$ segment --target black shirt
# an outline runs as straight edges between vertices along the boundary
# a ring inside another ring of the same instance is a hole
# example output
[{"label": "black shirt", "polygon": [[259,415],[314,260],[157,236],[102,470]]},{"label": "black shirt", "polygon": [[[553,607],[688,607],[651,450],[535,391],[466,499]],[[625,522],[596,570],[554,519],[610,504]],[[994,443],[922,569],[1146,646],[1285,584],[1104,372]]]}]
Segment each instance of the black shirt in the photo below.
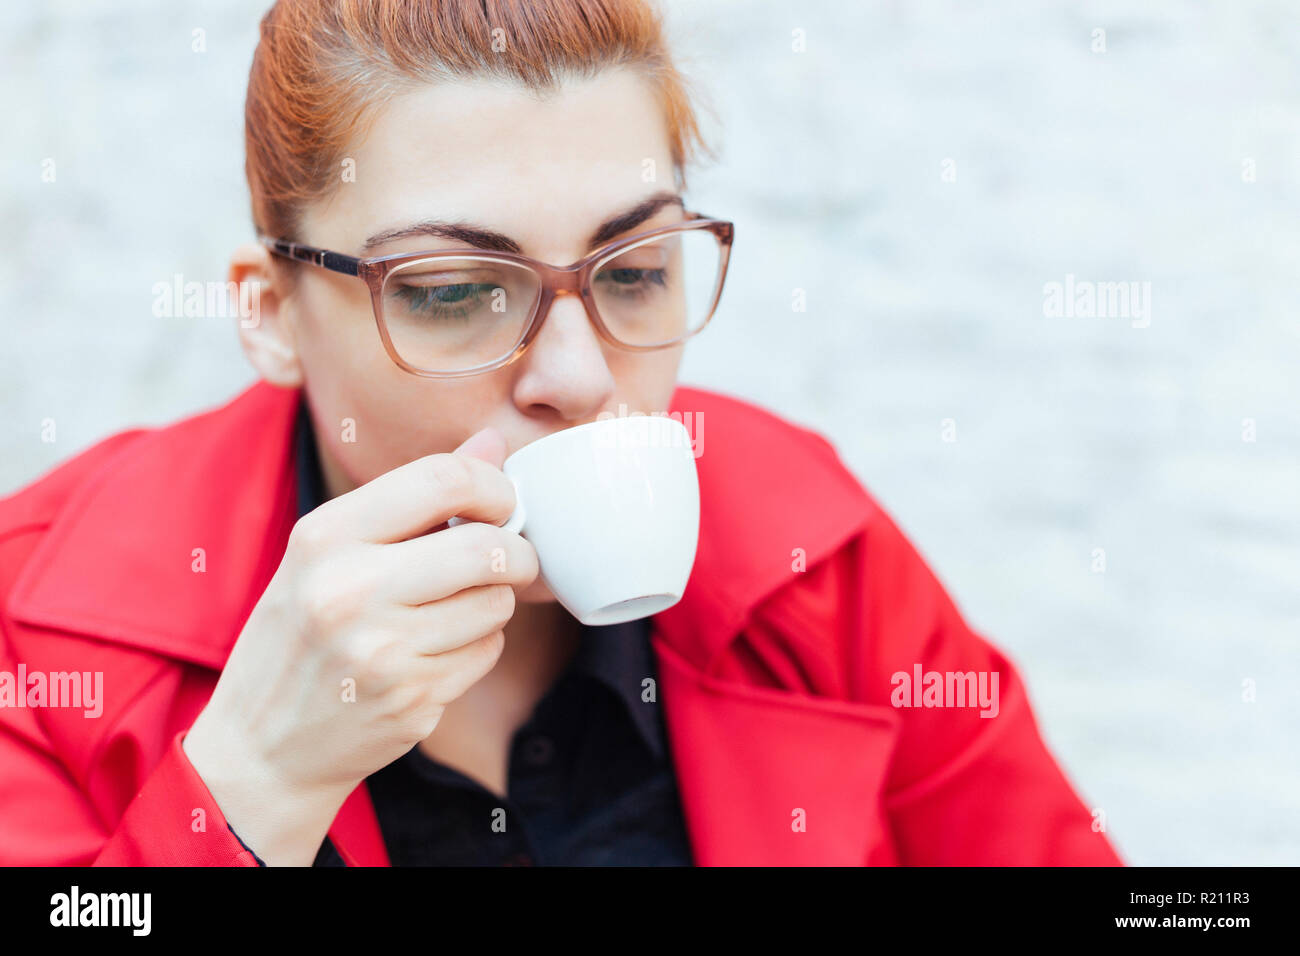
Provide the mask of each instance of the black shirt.
[{"label": "black shirt", "polygon": [[[393,865],[693,865],[657,693],[655,658],[649,640],[649,618],[623,624],[582,628],[580,643],[569,664],[511,740],[506,797],[499,797],[466,775],[425,755],[418,747],[366,778],[387,851]],[[324,501],[317,447],[304,401],[295,428],[300,517]],[[331,841],[326,836],[313,866],[345,865]]]}]

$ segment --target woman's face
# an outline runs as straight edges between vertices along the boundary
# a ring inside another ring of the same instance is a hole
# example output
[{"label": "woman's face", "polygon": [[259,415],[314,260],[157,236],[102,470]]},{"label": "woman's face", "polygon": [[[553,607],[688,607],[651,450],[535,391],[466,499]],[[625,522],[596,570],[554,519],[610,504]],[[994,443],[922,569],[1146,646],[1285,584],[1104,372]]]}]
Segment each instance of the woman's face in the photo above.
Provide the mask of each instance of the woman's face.
[{"label": "woman's face", "polygon": [[[523,254],[557,265],[567,265],[591,253],[589,240],[602,225],[660,194],[673,195],[672,167],[664,117],[647,83],[633,72],[613,68],[542,99],[516,86],[485,80],[442,83],[399,95],[379,111],[371,128],[347,152],[334,196],[306,210],[300,241],[333,251],[372,256],[466,246],[466,241],[430,235],[411,236],[366,247],[368,238],[432,220],[501,234],[513,240]],[[267,378],[288,385],[298,375],[310,399],[328,492],[337,496],[417,457],[452,450],[477,431],[491,425],[505,438],[506,454],[552,432],[595,420],[600,412],[666,410],[675,385],[682,347],[639,353],[617,350],[601,341],[576,296],[558,296],[530,349],[510,366],[466,378],[438,380],[419,377],[400,369],[388,356],[377,332],[367,285],[353,277],[303,265],[294,284],[264,291],[259,327],[241,330],[246,352]],[[682,220],[681,205],[669,202],[608,240]],[[270,266],[259,247],[236,255],[259,260],[241,274],[246,279]],[[539,581],[525,598],[546,595]],[[354,438],[344,432],[347,420],[354,422]]]}]

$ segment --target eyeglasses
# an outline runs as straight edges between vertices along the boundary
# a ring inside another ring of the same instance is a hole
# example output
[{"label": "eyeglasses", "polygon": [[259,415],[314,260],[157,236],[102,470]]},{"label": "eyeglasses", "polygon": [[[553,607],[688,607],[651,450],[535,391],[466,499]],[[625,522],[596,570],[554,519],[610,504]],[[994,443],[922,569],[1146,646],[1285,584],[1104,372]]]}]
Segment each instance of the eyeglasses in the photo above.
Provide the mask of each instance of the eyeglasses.
[{"label": "eyeglasses", "polygon": [[606,245],[570,266],[558,267],[519,254],[464,248],[359,258],[279,239],[260,237],[260,241],[274,254],[363,279],[367,284],[380,337],[392,361],[411,374],[431,378],[465,377],[498,369],[517,360],[537,336],[556,296],[577,295],[601,338],[613,347],[634,352],[671,348],[699,332],[713,316],[722,292],[734,233],[733,223],[688,212],[684,221],[636,234]]}]

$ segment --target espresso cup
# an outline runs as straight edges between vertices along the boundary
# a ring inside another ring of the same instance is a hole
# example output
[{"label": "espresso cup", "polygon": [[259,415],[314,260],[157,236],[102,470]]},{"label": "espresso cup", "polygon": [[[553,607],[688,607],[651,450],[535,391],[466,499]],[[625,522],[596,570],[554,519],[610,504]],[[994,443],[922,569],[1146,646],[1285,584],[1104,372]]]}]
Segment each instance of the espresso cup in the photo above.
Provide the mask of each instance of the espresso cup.
[{"label": "espresso cup", "polygon": [[[675,605],[682,597],[694,563],[699,533],[699,485],[689,433],[680,421],[668,417],[637,415],[604,419],[558,431],[522,447],[506,459],[502,470],[514,483],[517,499],[516,509],[502,527],[529,539],[538,554],[541,580],[569,612],[585,626],[611,625],[648,616]],[[464,519],[452,518],[448,525],[460,524]]]}]

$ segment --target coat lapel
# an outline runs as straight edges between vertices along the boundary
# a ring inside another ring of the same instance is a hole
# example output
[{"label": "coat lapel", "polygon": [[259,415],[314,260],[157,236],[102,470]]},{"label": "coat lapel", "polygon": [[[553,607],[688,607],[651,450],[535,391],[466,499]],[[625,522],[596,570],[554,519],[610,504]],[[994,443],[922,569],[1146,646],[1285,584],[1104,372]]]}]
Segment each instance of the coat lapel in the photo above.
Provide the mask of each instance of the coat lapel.
[{"label": "coat lapel", "polygon": [[277,567],[293,523],[291,446],[288,440],[298,392],[258,382],[226,406],[146,434],[125,446],[71,496],[14,583],[9,604],[11,616],[26,623],[89,635],[219,670],[253,607]]},{"label": "coat lapel", "polygon": [[[699,865],[862,865],[872,847],[888,842],[879,805],[882,782],[902,722],[892,709],[717,678],[727,654],[755,616],[768,614],[765,600],[858,534],[870,519],[874,505],[824,438],[718,394],[680,387],[673,407],[709,421],[697,460],[701,494],[701,532],[695,565],[681,602],[655,617],[653,636],[669,738],[693,849]],[[764,631],[784,632],[790,624],[766,617]]]},{"label": "coat lapel", "polygon": [[[184,420],[167,429],[151,432],[132,442],[71,497],[16,580],[9,603],[11,618],[21,623],[77,633],[146,650],[213,670],[214,683],[250,612],[278,566],[296,515],[296,475],[290,437],[301,392],[259,382],[219,409]],[[345,800],[328,833],[347,864],[386,866],[389,862],[365,781]]]}]

